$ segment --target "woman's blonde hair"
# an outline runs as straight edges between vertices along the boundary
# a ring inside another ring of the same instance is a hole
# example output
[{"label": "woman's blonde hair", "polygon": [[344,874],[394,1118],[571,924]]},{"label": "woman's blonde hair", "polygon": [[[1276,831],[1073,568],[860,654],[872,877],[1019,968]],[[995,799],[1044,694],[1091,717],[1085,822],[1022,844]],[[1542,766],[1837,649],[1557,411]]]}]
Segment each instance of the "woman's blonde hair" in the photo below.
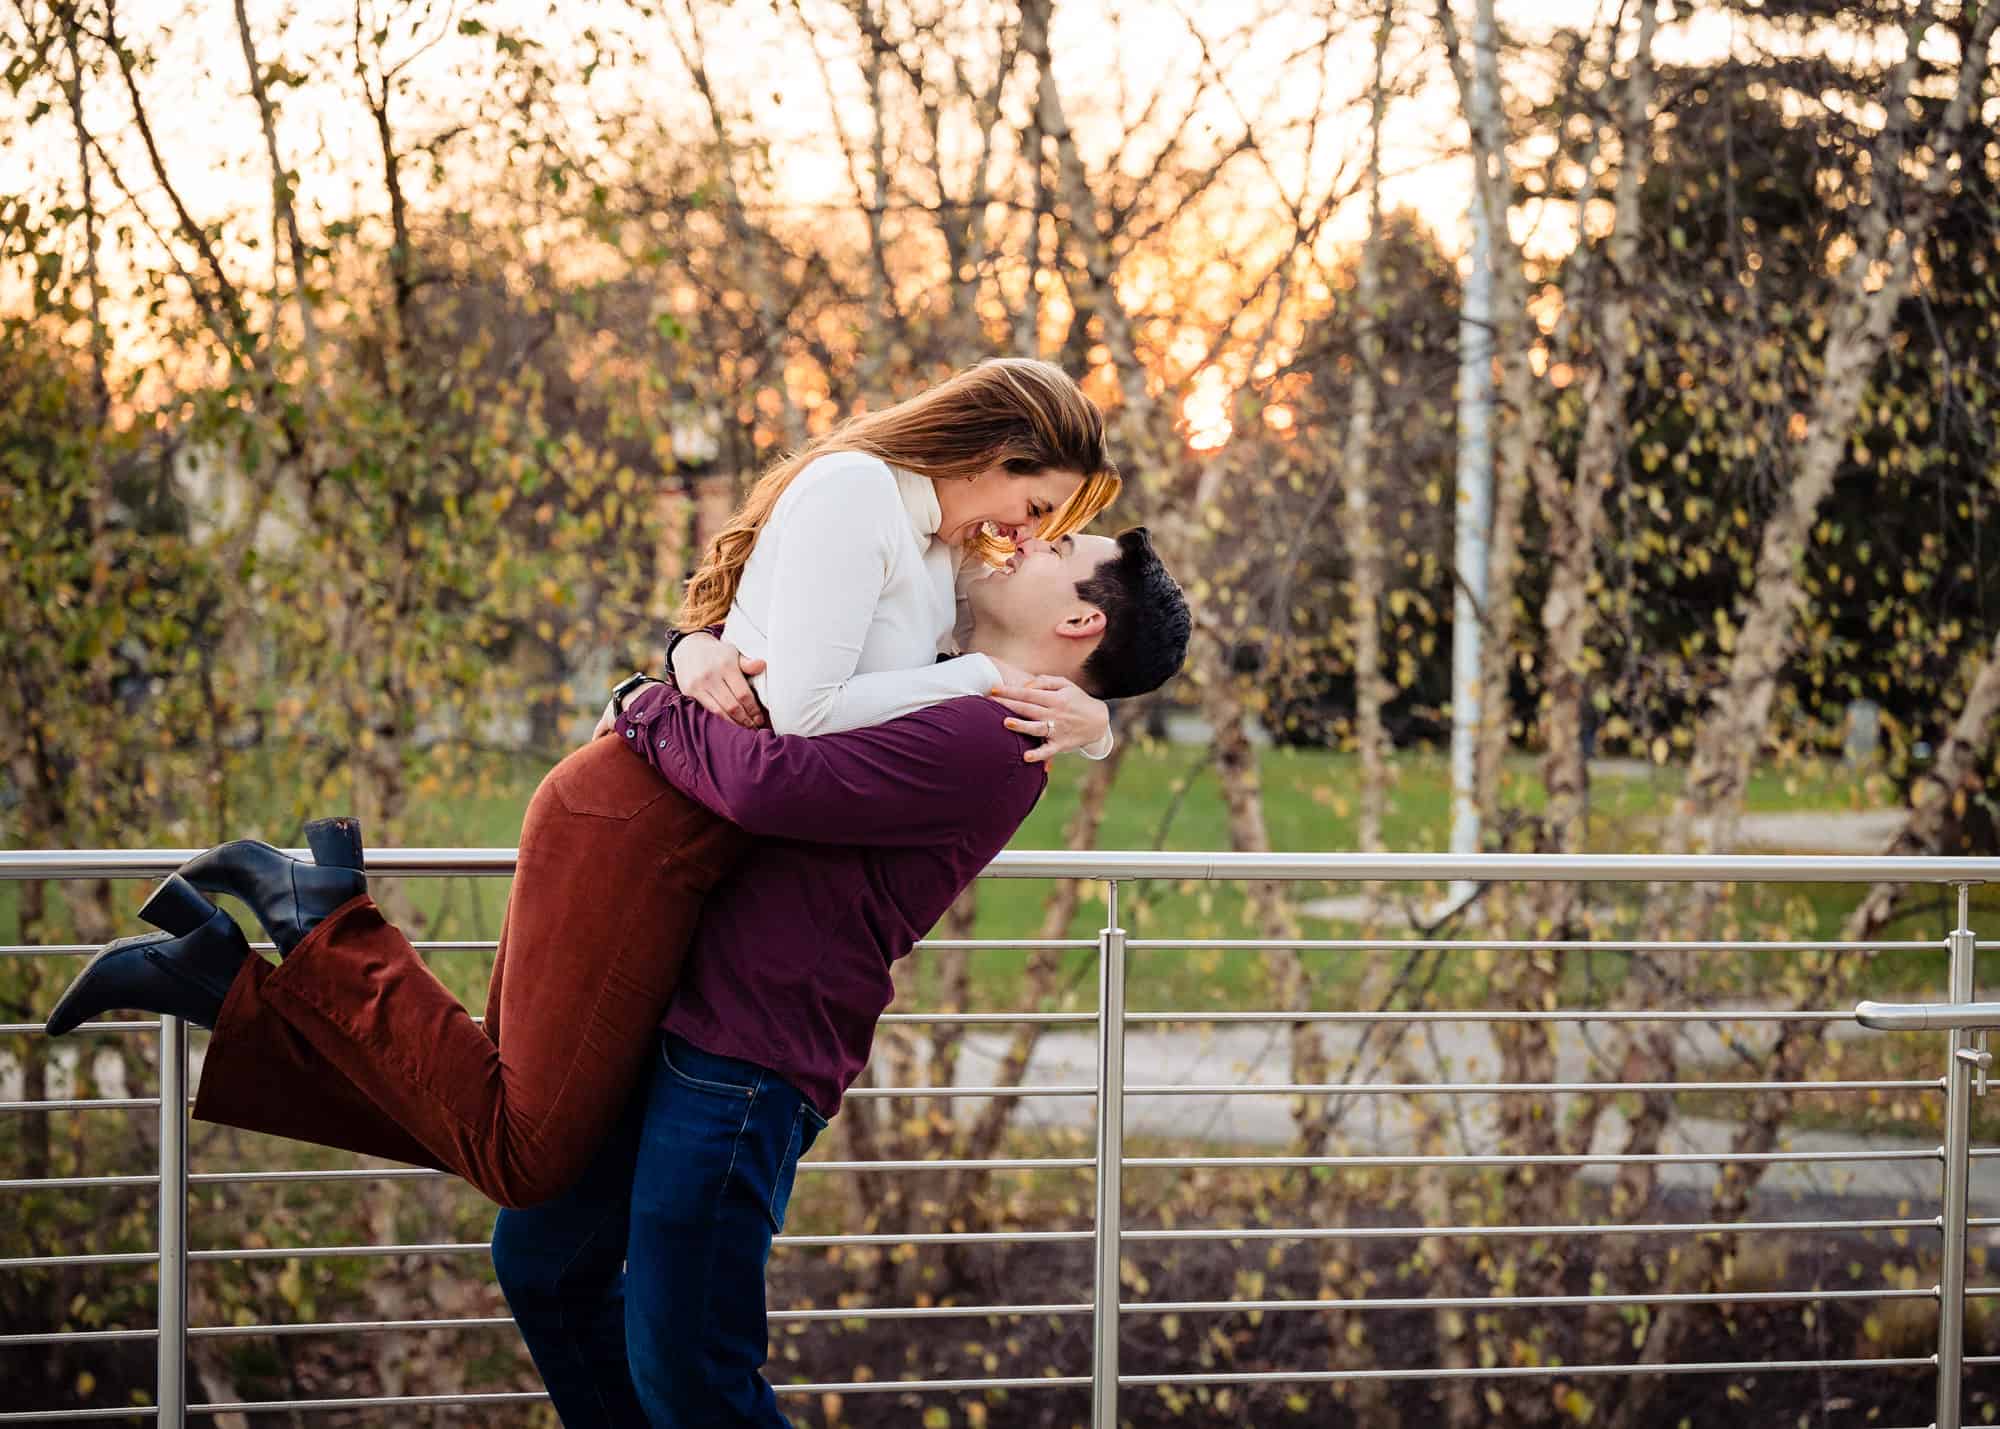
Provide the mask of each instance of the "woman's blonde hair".
[{"label": "woman's blonde hair", "polygon": [[[997,466],[1021,475],[1050,470],[1078,473],[1084,480],[1075,494],[1044,521],[1040,535],[1053,541],[1084,527],[1115,500],[1122,483],[1106,452],[1103,412],[1059,366],[1033,359],[991,358],[920,394],[877,412],[856,415],[777,462],[761,476],[723,529],[709,542],[700,565],[688,581],[676,624],[692,630],[726,619],[748,557],[780,496],[809,461],[832,452],[863,452],[934,481],[968,480]],[[1003,561],[1013,551],[1006,539],[981,532],[967,547],[992,562]]]}]

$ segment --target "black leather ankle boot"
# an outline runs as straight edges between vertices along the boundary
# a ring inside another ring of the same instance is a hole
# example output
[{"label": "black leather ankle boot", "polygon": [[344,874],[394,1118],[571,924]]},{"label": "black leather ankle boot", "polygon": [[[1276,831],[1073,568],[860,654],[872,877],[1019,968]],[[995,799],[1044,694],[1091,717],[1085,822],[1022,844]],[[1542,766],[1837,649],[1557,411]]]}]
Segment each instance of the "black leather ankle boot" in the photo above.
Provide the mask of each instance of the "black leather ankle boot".
[{"label": "black leather ankle boot", "polygon": [[[203,853],[182,866],[179,874],[200,891],[235,896],[249,907],[283,956],[288,954],[332,911],[367,890],[359,821],[347,816],[310,821],[304,833],[317,862],[299,861],[268,844],[254,840],[236,840]],[[140,916],[154,922],[150,902]]]},{"label": "black leather ankle boot", "polygon": [[179,1017],[212,1029],[230,986],[250,949],[236,923],[177,874],[168,878],[148,900],[149,920],[167,931],[119,939],[103,947],[80,972],[52,1009],[45,1027],[49,1036],[65,1035],[87,1019],[120,1007]]}]

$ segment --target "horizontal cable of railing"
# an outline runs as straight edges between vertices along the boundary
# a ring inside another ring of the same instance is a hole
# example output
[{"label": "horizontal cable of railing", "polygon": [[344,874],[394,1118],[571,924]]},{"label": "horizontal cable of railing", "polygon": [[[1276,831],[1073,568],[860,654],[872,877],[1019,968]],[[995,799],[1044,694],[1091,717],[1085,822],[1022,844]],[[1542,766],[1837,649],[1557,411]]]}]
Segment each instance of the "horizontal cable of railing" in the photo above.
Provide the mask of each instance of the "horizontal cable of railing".
[{"label": "horizontal cable of railing", "polygon": [[[1395,1239],[1757,1235],[1763,1234],[1940,1230],[1940,1218],[1897,1217],[1810,1220],[1410,1226],[1256,1227],[1128,1229],[1121,1233],[1125,1242],[1222,1242],[1258,1240],[1391,1240]],[[774,1249],[928,1246],[1008,1246],[1024,1244],[1084,1244],[1094,1239],[1090,1229],[1045,1231],[931,1232],[780,1235],[773,1239]],[[370,1245],[222,1248],[190,1251],[190,1262],[389,1257],[490,1253],[490,1241]],[[63,1266],[155,1264],[157,1256],[152,1252],[0,1258],[0,1271]],[[1974,1229],[2000,1228],[2000,1217],[1974,1217],[1967,1223]]]},{"label": "horizontal cable of railing", "polygon": [[[1665,1153],[1294,1156],[1123,1157],[1122,1166],[1141,1169],[1399,1169],[1460,1167],[1798,1164],[1849,1164],[1937,1160],[1942,1150],[1934,1147],[1905,1150],[1794,1151],[1751,1152],[1695,1151]],[[857,1161],[805,1161],[798,1172],[910,1174],[937,1171],[982,1171],[1095,1170],[1095,1161],[1084,1157],[943,1158]],[[423,1168],[361,1169],[198,1173],[188,1176],[189,1185],[261,1184],[446,1178],[450,1173]],[[158,1183],[158,1175],[107,1175],[0,1180],[0,1191],[62,1188],[144,1186]],[[2000,1156],[2000,1148],[1972,1150],[1975,1160]]]},{"label": "horizontal cable of railing", "polygon": [[[100,950],[100,944],[0,944],[0,955],[22,956],[45,954],[76,955],[92,954]],[[457,951],[496,951],[497,941],[490,939],[471,940],[430,940],[414,942],[412,946],[422,952]],[[247,941],[247,946],[256,951],[269,953],[277,950],[272,942]],[[6,855],[0,852],[0,860]]]},{"label": "horizontal cable of railing", "polygon": [[[158,1018],[139,1021],[113,1021],[87,1022],[80,1025],[79,1030],[91,1033],[130,1032],[144,1032],[157,1033],[162,1025]],[[44,1022],[29,1023],[0,1023],[0,1034],[41,1035],[47,1030]]]},{"label": "horizontal cable of railing", "polygon": [[[1162,1096],[1261,1097],[1307,1095],[1385,1095],[1610,1094],[1614,1093],[1908,1091],[1935,1092],[1943,1090],[1942,1078],[1886,1080],[1671,1081],[1597,1081],[1510,1083],[1463,1082],[1365,1083],[1199,1083],[1127,1084],[1125,1096]],[[1013,1085],[926,1085],[849,1088],[846,1098],[875,1099],[932,1098],[995,1099],[1096,1096],[1094,1084],[1023,1084]],[[72,1098],[0,1102],[0,1113],[77,1112],[158,1108],[159,1098]]]},{"label": "horizontal cable of railing", "polygon": [[[1762,1372],[1878,1372],[1883,1370],[1933,1368],[1931,1358],[1889,1357],[1873,1359],[1703,1362],[1651,1365],[1568,1365],[1271,1372],[1211,1372],[1171,1375],[1119,1375],[1120,1387],[1221,1384],[1304,1384],[1433,1379],[1471,1380],[1532,1378],[1623,1377],[1699,1374],[1752,1374]],[[536,1391],[190,1404],[188,1414],[350,1411],[369,1408],[476,1407],[545,1402],[547,1395]],[[773,1385],[775,1392],[785,1396],[879,1393],[961,1393],[1006,1390],[1089,1388],[1089,1375],[951,1380],[871,1380]],[[139,1408],[0,1413],[0,1424],[155,1417],[155,1409]],[[1967,1365],[2000,1363],[2000,1356],[1966,1357]]]},{"label": "horizontal cable of railing", "polygon": [[[1939,1147],[1907,1150],[1795,1151],[1750,1152],[1696,1151],[1661,1153],[1548,1154],[1504,1154],[1309,1156],[1124,1157],[1121,1164],[1129,1168],[1152,1169],[1307,1169],[1321,1167],[1358,1170],[1469,1167],[1803,1164],[1840,1164],[1937,1160],[1941,1154]],[[805,1163],[801,1169],[817,1164],[830,1167],[842,1163]],[[853,1168],[868,1168],[871,1163],[848,1163]],[[2000,1155],[2000,1150],[1975,1154]]]},{"label": "horizontal cable of railing", "polygon": [[[1428,1311],[1453,1309],[1474,1311],[1580,1309],[1626,1306],[1768,1305],[1935,1300],[1936,1288],[1812,1288],[1795,1290],[1523,1296],[1402,1297],[1120,1302],[1120,1315],[1334,1312],[1351,1313]],[[766,1314],[770,1323],[873,1322],[951,1319],[1016,1319],[1075,1316],[1092,1312],[1093,1303],[1084,1302],[774,1309]],[[450,1318],[245,1324],[189,1327],[190,1338],[334,1335],[357,1333],[454,1332],[513,1327],[512,1315]],[[56,1343],[92,1343],[154,1339],[157,1329],[143,1328],[0,1335],[0,1349]],[[1967,1299],[2000,1297],[2000,1286],[1966,1288]]]},{"label": "horizontal cable of railing", "polygon": [[[1309,938],[1207,939],[1129,938],[1128,949],[1139,951],[1246,951],[1357,952],[1380,951],[1429,952],[1528,952],[1551,951],[1596,952],[1902,952],[1945,951],[1943,939],[1876,941],[1796,940],[1756,941],[1587,939],[1385,938],[1321,939]],[[914,945],[914,951],[1023,951],[1096,950],[1095,939],[999,939],[923,940]],[[0,956],[85,955],[98,951],[99,945],[78,943],[0,944]],[[428,940],[412,942],[418,952],[496,951],[497,940]],[[262,952],[276,951],[270,942],[250,942],[249,947]],[[1981,948],[2000,947],[2000,943],[1980,943]]]},{"label": "horizontal cable of railing", "polygon": [[[1290,938],[1228,939],[1129,938],[1128,949],[1155,951],[1395,951],[1472,952],[1603,951],[1683,952],[1944,951],[1948,945],[1941,939],[1852,942],[1821,940],[1758,941],[1587,939],[1398,938],[1386,937],[1342,939]],[[1096,939],[1034,939],[994,938],[919,940],[914,951],[1001,951],[1096,950]],[[0,944],[0,953],[80,955],[97,951],[98,945],[74,943]],[[419,951],[497,951],[497,939],[475,940],[418,940],[411,945]],[[251,942],[250,948],[274,952],[271,942]]]},{"label": "horizontal cable of railing", "polygon": [[1853,1022],[1853,1010],[1724,1009],[1720,1010],[1613,1009],[1602,1010],[1557,1008],[1537,1011],[1508,1010],[1260,1011],[1226,1012],[1174,1011],[1128,1012],[1125,1023],[1166,1023],[1215,1024],[1268,1023],[1451,1024],[1545,1022],[1669,1022],[1714,1023],[1801,1021]]},{"label": "horizontal cable of railing", "polygon": [[[1389,882],[1715,882],[1965,884],[2000,883],[2000,859],[1936,856],[1764,855],[1241,853],[1142,851],[1024,851],[1003,851],[986,868],[985,877],[1040,879]],[[0,879],[164,877],[202,850],[0,850]],[[516,858],[514,849],[457,847],[369,850],[370,874],[418,876],[512,875]],[[310,857],[309,850],[293,849],[294,857]]]},{"label": "horizontal cable of railing", "polygon": [[1447,939],[1375,937],[1342,939],[1285,938],[1234,939],[1128,938],[1128,950],[1163,951],[1265,951],[1275,950],[1359,952],[1380,951],[1467,952],[1613,951],[1710,953],[1719,952],[1809,952],[1945,951],[1947,945],[1943,939],[1859,942],[1807,940],[1781,941],[1713,941],[1633,940],[1614,937],[1599,939],[1496,939],[1472,937]]},{"label": "horizontal cable of railing", "polygon": [[[1695,1151],[1660,1153],[1293,1156],[1122,1157],[1122,1166],[1141,1169],[1390,1169],[1537,1166],[1848,1164],[1937,1160],[1942,1154],[1940,1147],[1905,1149],[1743,1152]],[[798,1167],[800,1173],[918,1173],[941,1171],[1095,1170],[1095,1161],[1086,1157],[1042,1157],[1038,1158],[944,1158],[850,1161],[804,1161]],[[188,1176],[189,1185],[292,1183],[446,1178],[450,1173],[422,1168],[351,1169],[198,1173]],[[0,1180],[0,1191],[154,1185],[159,1176],[137,1174],[33,1178]],[[1971,1150],[1972,1159],[2000,1158],[2000,1147]]]},{"label": "horizontal cable of railing", "polygon": [[[1458,1024],[1538,1022],[1626,1022],[1749,1023],[1797,1021],[1853,1022],[1853,1009],[1728,1009],[1706,1010],[1553,1008],[1543,1011],[1502,1010],[1240,1011],[1167,1010],[1127,1012],[1126,1025],[1150,1023],[1199,1024],[1319,1023]],[[881,1022],[920,1025],[1018,1024],[1027,1025],[1096,1024],[1096,1012],[994,1012],[884,1014]],[[85,1023],[80,1030],[91,1032],[158,1031],[158,1020]],[[0,1024],[0,1033],[41,1034],[45,1026],[40,1023]]]},{"label": "horizontal cable of railing", "polygon": [[1405,1380],[1464,1380],[1585,1377],[1618,1378],[1695,1374],[1751,1374],[1773,1372],[1876,1371],[1887,1369],[1935,1368],[1931,1357],[1886,1357],[1877,1359],[1820,1359],[1712,1362],[1700,1361],[1654,1364],[1611,1364],[1468,1367],[1433,1367],[1375,1370],[1248,1372],[1213,1372],[1160,1375],[1119,1375],[1119,1385],[1136,1387],[1181,1385],[1278,1383],[1295,1384],[1378,1382]]}]

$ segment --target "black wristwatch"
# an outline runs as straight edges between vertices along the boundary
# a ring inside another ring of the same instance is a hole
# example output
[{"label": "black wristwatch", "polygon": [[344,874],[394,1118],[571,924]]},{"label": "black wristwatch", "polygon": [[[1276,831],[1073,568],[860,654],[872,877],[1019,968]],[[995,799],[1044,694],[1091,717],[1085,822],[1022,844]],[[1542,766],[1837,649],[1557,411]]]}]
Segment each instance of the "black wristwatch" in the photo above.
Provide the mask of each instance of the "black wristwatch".
[{"label": "black wristwatch", "polygon": [[663,658],[664,679],[678,688],[678,682],[673,665],[673,657],[678,644],[690,635],[709,633],[704,629],[685,630],[676,628],[668,636],[664,647]]},{"label": "black wristwatch", "polygon": [[611,692],[611,703],[615,712],[620,715],[624,715],[623,700],[644,684],[656,681],[657,677],[637,672],[618,683]]}]

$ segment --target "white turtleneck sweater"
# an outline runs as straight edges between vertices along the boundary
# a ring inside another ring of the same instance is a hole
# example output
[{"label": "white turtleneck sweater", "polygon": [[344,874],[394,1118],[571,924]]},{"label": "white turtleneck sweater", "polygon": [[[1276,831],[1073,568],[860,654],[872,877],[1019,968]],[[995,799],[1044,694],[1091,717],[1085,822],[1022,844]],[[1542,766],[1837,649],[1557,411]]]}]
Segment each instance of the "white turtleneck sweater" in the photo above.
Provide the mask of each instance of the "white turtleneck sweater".
[{"label": "white turtleneck sweater", "polygon": [[779,498],[744,567],[722,636],[746,655],[767,661],[766,672],[750,678],[777,734],[819,735],[872,726],[949,699],[986,694],[1001,682],[994,661],[976,652],[938,661],[955,652],[957,551],[935,538],[942,519],[933,482],[865,454],[840,451],[816,458],[802,469]]},{"label": "white turtleneck sweater", "polygon": [[1001,682],[993,661],[977,653],[938,663],[936,659],[954,649],[956,552],[934,538],[942,520],[932,482],[862,453],[842,452],[819,457],[802,469],[779,498],[746,563],[724,630],[724,639],[768,665],[752,682],[778,734],[818,735],[872,726],[950,698],[986,694]]}]

